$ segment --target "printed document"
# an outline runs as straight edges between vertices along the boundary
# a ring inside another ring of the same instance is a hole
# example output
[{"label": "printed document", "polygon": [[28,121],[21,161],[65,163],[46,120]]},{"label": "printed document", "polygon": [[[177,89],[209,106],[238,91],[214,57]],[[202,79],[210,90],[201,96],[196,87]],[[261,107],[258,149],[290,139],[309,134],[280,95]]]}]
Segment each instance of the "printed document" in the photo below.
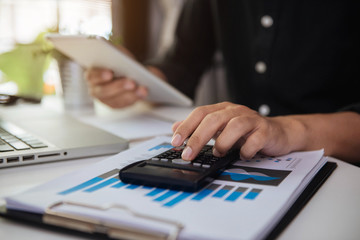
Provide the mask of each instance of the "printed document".
[{"label": "printed document", "polygon": [[[325,164],[326,160],[323,156],[323,150],[307,152],[296,152],[280,157],[275,157],[259,155],[250,160],[238,160],[229,169],[224,172],[213,182],[196,193],[178,191],[127,184],[120,181],[117,175],[120,169],[133,162],[147,159],[171,148],[171,137],[158,137],[118,154],[98,163],[41,185],[23,193],[6,198],[7,208],[17,210],[44,214],[46,208],[60,201],[79,203],[79,205],[61,205],[53,209],[54,211],[102,221],[131,228],[145,230],[159,234],[166,234],[178,229],[179,239],[260,239],[265,237],[277,224],[321,167]],[[94,206],[104,207],[106,210],[85,207]]]}]

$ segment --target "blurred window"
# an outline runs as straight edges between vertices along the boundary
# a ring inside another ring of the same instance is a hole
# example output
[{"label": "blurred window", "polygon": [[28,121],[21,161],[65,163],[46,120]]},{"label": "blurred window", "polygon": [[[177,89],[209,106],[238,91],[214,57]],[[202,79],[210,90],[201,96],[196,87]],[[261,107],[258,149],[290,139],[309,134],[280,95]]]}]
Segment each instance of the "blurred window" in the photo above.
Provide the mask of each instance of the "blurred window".
[{"label": "blurred window", "polygon": [[[54,31],[64,34],[96,34],[107,38],[110,36],[112,28],[111,4],[111,0],[0,0],[0,54],[6,52],[11,51],[17,43],[25,44],[33,42],[38,35],[43,32]],[[57,64],[53,62],[44,76],[45,87],[44,90],[45,94],[54,94],[53,86],[59,85],[59,80]],[[17,90],[17,86],[12,82],[2,82],[3,73],[0,70],[0,93],[16,94]]]},{"label": "blurred window", "polygon": [[95,34],[107,37],[111,32],[112,25],[111,22],[111,0],[0,0],[0,52],[8,51],[12,49],[15,43],[29,43],[33,41],[39,33],[52,29],[57,29],[60,33],[69,34]]}]

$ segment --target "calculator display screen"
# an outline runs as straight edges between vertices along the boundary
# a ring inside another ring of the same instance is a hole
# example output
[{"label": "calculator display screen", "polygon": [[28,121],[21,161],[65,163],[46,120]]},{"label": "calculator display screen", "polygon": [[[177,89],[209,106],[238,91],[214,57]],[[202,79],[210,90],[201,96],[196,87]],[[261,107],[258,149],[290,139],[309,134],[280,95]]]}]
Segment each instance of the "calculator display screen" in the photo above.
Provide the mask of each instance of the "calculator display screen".
[{"label": "calculator display screen", "polygon": [[186,170],[175,168],[171,168],[155,166],[147,164],[147,165],[144,166],[147,168],[156,171],[167,171],[171,172],[175,174],[192,175],[200,175],[200,172],[196,171]]}]

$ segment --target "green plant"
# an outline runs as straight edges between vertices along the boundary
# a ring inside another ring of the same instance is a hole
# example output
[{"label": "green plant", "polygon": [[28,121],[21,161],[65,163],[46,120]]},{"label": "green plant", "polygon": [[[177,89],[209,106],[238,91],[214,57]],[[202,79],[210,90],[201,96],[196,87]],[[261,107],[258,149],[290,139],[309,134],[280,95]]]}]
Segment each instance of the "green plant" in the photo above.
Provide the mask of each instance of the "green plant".
[{"label": "green plant", "polygon": [[50,65],[52,54],[54,50],[51,44],[45,39],[45,34],[48,32],[44,32],[39,34],[33,42],[28,44],[16,44],[13,50],[0,54],[0,69],[3,73],[4,77],[4,81],[11,81],[15,82],[18,88],[18,92],[17,95],[21,96],[37,98],[40,99],[43,94],[43,75]]},{"label": "green plant", "polygon": [[[16,44],[13,50],[2,54],[0,54],[0,69],[4,76],[4,81],[11,81],[15,82],[18,88],[18,92],[17,95],[25,97],[29,97],[41,99],[43,92],[43,87],[44,83],[43,76],[50,64],[52,59],[55,59],[59,65],[61,61],[69,59],[54,48],[52,44],[45,38],[45,34],[57,32],[59,31],[50,29],[47,31],[40,33],[32,43],[26,44]],[[122,42],[120,37],[114,37],[111,33],[107,37],[113,44],[118,45]]]}]

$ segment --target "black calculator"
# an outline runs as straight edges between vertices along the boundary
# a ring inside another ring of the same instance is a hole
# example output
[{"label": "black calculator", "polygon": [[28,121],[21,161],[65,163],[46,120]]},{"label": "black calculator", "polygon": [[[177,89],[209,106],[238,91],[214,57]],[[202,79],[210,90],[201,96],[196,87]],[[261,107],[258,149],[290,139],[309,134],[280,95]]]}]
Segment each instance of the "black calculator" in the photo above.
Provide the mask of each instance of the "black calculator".
[{"label": "black calculator", "polygon": [[192,161],[186,161],[181,158],[181,155],[184,147],[175,147],[149,159],[136,162],[125,167],[119,173],[119,178],[126,183],[178,190],[184,191],[195,192],[211,182],[220,174],[235,160],[239,158],[239,151],[233,150],[223,157],[215,157],[212,153],[212,146],[206,144],[197,157]]}]

